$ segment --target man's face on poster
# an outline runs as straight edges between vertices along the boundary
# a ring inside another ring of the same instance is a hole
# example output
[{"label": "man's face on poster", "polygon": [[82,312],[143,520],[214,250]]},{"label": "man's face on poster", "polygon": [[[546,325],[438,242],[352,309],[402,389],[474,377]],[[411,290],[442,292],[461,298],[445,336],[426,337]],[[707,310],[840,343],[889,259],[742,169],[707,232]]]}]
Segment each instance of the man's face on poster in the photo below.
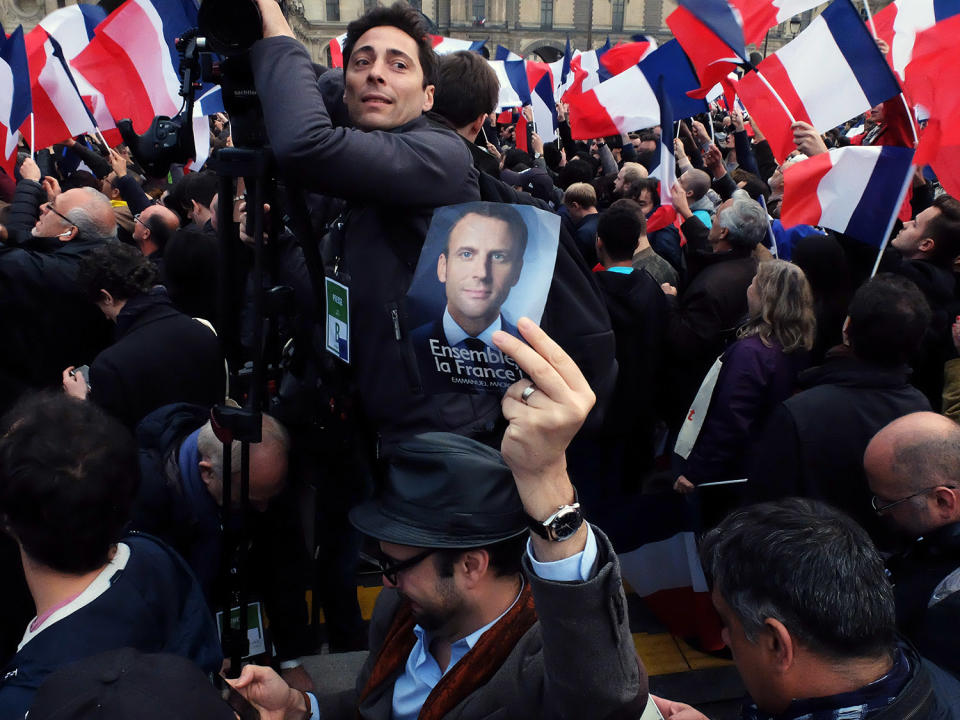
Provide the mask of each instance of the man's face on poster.
[{"label": "man's face on poster", "polygon": [[493,323],[499,315],[501,306],[519,279],[523,261],[521,245],[511,232],[510,226],[504,220],[468,213],[455,224],[449,236],[447,251],[439,256],[437,270],[438,279],[445,284],[448,309],[452,318],[470,335],[477,336]]}]

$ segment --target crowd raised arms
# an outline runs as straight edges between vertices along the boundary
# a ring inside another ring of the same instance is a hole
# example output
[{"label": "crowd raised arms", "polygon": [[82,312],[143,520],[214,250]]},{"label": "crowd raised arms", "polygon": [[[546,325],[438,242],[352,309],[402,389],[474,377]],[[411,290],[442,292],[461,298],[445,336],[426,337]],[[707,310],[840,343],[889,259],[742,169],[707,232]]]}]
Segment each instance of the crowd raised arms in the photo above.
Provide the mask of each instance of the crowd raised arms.
[{"label": "crowd raised arms", "polygon": [[[0,718],[524,719],[707,718],[684,698],[651,695],[646,653],[631,631],[637,602],[669,633],[734,662],[744,689],[743,720],[955,718],[960,702],[960,204],[944,101],[916,78],[943,76],[953,50],[941,41],[953,17],[922,25],[909,45],[895,3],[865,24],[847,0],[835,0],[816,22],[833,40],[802,32],[789,52],[752,63],[746,50],[773,15],[715,0],[697,16],[684,0],[668,22],[679,43],[630,42],[570,55],[564,64],[505,65],[431,33],[423,15],[403,2],[366,10],[336,42],[338,68],[316,66],[275,0],[243,0],[261,27],[223,72],[246,63],[256,97],[203,87],[190,117],[156,93],[118,95],[99,79],[107,29],[115,45],[116,87],[149,82],[124,34],[173,28],[163,0],[128,0],[110,17],[91,5],[59,10],[37,27],[66,51],[56,67],[35,34],[8,36],[0,54],[13,80],[0,187],[0,563],[6,601],[0,628]],[[194,127],[163,150],[144,131],[159,114]],[[821,85],[801,83],[797,56],[811,68],[829,53],[846,64]],[[356,677],[324,677],[327,653],[356,652]],[[220,28],[225,6],[209,2],[199,24]],[[24,105],[20,78],[49,63]],[[377,587],[373,610],[358,600],[358,584]],[[513,111],[505,96],[531,98]]]}]

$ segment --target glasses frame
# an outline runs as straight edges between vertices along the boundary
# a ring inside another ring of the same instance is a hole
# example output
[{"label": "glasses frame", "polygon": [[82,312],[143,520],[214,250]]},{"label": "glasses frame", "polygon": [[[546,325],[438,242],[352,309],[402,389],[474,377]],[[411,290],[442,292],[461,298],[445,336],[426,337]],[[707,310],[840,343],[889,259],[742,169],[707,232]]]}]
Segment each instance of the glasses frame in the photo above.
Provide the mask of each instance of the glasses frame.
[{"label": "glasses frame", "polygon": [[55,209],[52,204],[52,201],[49,201],[45,204],[48,211],[53,213],[59,217],[72,227],[79,227],[64,215]]},{"label": "glasses frame", "polygon": [[872,495],[871,500],[871,506],[876,514],[881,515],[890,509],[898,505],[914,498],[925,494],[940,487],[951,489],[957,489],[956,486],[939,484],[931,486],[916,492],[898,500],[878,506],[879,497],[876,495]]},{"label": "glasses frame", "polygon": [[376,559],[382,575],[393,585],[398,585],[399,573],[412,568],[420,563],[424,560],[438,551],[436,548],[425,550],[412,557],[402,561],[398,561],[380,554]]}]

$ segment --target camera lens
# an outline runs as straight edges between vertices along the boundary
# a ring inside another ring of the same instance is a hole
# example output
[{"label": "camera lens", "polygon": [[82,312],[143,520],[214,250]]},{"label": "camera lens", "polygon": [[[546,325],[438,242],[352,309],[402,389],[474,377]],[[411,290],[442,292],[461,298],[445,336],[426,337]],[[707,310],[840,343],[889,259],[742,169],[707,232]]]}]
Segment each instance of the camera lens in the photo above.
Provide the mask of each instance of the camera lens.
[{"label": "camera lens", "polygon": [[254,0],[203,0],[198,13],[198,26],[200,34],[207,39],[207,45],[210,50],[224,56],[236,55],[247,51],[253,43],[262,38],[262,19],[258,8]]}]

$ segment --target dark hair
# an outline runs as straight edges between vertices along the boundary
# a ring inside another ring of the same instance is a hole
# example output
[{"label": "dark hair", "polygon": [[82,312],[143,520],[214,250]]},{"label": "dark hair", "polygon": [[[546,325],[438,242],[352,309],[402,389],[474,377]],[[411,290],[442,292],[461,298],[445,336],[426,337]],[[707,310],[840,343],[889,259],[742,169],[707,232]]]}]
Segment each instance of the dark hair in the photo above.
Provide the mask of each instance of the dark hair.
[{"label": "dark hair", "polygon": [[[463,205],[463,215],[450,227],[450,232],[468,215],[478,215],[482,217],[497,219],[507,224],[509,229],[511,238],[516,241],[519,249],[518,257],[522,259],[526,249],[528,238],[528,230],[523,218],[517,209],[506,203],[479,202]],[[449,233],[443,245],[442,254],[447,255],[449,251]]]},{"label": "dark hair", "polygon": [[418,47],[418,59],[424,76],[423,87],[430,85],[438,86],[439,70],[438,57],[434,51],[429,34],[429,29],[422,15],[405,2],[396,2],[389,7],[381,6],[375,7],[347,25],[346,37],[342,50],[345,72],[349,65],[350,56],[356,43],[362,35],[371,29],[383,26],[396,27],[414,39]]},{"label": "dark hair", "polygon": [[659,207],[661,203],[659,188],[659,181],[655,178],[641,178],[631,183],[629,187],[629,198],[639,202],[643,190],[649,190],[654,204],[655,208]]},{"label": "dark hair", "polygon": [[[535,164],[531,155],[527,152],[518,148],[510,148],[505,151],[504,169],[520,172],[524,169],[528,169]],[[524,165],[524,168],[520,168],[519,165]]]},{"label": "dark hair", "polygon": [[4,529],[13,535],[32,559],[58,572],[80,574],[96,570],[107,562],[110,549],[122,536],[139,483],[137,448],[129,431],[92,402],[77,400],[61,393],[44,393],[29,396],[16,405],[3,419],[0,440],[0,516]]},{"label": "dark hair", "polygon": [[638,236],[646,236],[647,232],[647,222],[646,217],[638,201],[627,198],[620,198],[613,202],[608,209],[625,209],[634,213],[640,223],[640,231]]},{"label": "dark hair", "polygon": [[219,180],[215,172],[209,171],[203,171],[198,173],[191,173],[185,176],[182,182],[184,183],[183,198],[189,209],[190,201],[194,201],[203,206],[209,208],[213,198],[219,191]]},{"label": "dark hair", "polygon": [[558,175],[559,185],[561,189],[565,190],[571,185],[578,182],[583,182],[590,183],[593,177],[594,173],[590,163],[580,158],[574,158],[569,160],[564,166],[560,168]]},{"label": "dark hair", "polygon": [[[496,577],[502,577],[519,574],[522,568],[522,558],[525,551],[528,535],[524,533],[515,537],[479,548],[471,548],[486,550],[489,556],[489,565]],[[469,549],[440,549],[435,554],[435,564],[440,577],[448,578],[454,576],[453,566]]]},{"label": "dark hair", "polygon": [[641,225],[635,212],[629,209],[611,207],[600,214],[597,229],[597,237],[602,241],[604,250],[611,260],[618,262],[630,260],[636,250],[641,232]]},{"label": "dark hair", "polygon": [[865,362],[884,367],[894,367],[908,363],[917,351],[931,320],[931,312],[925,297],[913,282],[903,277],[889,273],[882,273],[861,286],[854,295],[848,310],[850,321],[847,332],[852,349],[856,356]]},{"label": "dark hair", "polygon": [[95,302],[99,299],[101,290],[106,290],[116,299],[128,299],[149,292],[153,286],[156,275],[156,266],[137,249],[127,244],[114,241],[105,243],[82,257],[78,267],[77,283],[91,302]]},{"label": "dark hair", "polygon": [[744,183],[743,189],[749,194],[751,198],[757,201],[763,196],[765,202],[769,197],[771,191],[768,185],[760,177],[755,174],[738,167],[732,171],[731,178],[739,185],[740,181]]},{"label": "dark hair", "polygon": [[481,115],[492,112],[497,106],[499,95],[499,81],[488,61],[476,53],[468,51],[459,51],[441,57],[439,61],[439,82],[435,91],[433,111],[444,117],[458,129],[473,122]]},{"label": "dark hair", "polygon": [[62,185],[62,191],[84,187],[89,187],[99,191],[101,190],[101,183],[98,179],[92,172],[78,169],[65,178]]},{"label": "dark hair", "polygon": [[796,640],[819,655],[840,659],[875,657],[891,653],[895,642],[895,608],[892,588],[885,575],[883,562],[865,531],[847,515],[821,502],[796,497],[779,501],[764,503],[734,511],[704,537],[700,553],[705,575],[743,625],[747,638],[752,642],[768,617],[781,621]]},{"label": "dark hair", "polygon": [[941,195],[934,200],[931,206],[939,210],[939,214],[928,222],[926,235],[934,240],[934,249],[928,260],[941,267],[951,269],[954,261],[960,253],[960,201],[949,195]]}]

